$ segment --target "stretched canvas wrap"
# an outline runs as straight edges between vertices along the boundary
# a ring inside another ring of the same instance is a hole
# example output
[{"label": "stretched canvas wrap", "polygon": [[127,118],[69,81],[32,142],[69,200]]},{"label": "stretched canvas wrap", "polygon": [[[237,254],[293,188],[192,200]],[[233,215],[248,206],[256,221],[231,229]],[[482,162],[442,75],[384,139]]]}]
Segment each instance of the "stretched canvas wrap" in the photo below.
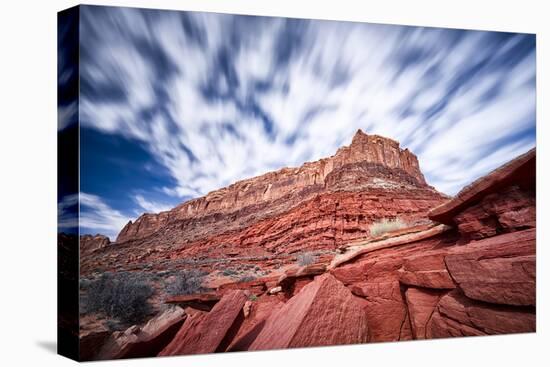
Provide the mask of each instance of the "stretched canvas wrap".
[{"label": "stretched canvas wrap", "polygon": [[58,14],[58,352],[79,361],[214,353],[534,332],[536,321],[536,168],[535,35],[528,34],[193,12],[79,5]]}]

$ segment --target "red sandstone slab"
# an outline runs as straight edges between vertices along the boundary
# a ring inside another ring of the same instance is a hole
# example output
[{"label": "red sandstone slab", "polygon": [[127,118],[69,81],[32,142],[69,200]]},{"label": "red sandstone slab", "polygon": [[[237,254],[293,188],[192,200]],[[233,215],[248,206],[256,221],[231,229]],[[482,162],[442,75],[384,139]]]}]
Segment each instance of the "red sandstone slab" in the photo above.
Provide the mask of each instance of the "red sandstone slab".
[{"label": "red sandstone slab", "polygon": [[245,319],[241,327],[238,331],[235,337],[226,351],[243,351],[248,350],[250,346],[259,334],[265,325],[268,317],[274,312],[283,307],[282,297],[274,296],[263,296],[256,300],[250,302],[250,311],[247,316],[245,312]]},{"label": "red sandstone slab", "polygon": [[232,332],[238,330],[244,317],[243,312],[243,307],[248,298],[248,292],[240,290],[235,290],[226,293],[218,303],[208,313],[200,314],[186,322],[172,341],[159,354],[159,356],[197,354],[212,353],[218,351],[224,351],[232,340]]},{"label": "red sandstone slab", "polygon": [[522,231],[500,235],[477,241],[457,249],[445,257],[445,261],[450,274],[467,296],[480,301],[507,305],[526,306],[536,306],[536,228]]},{"label": "red sandstone slab", "polygon": [[182,304],[190,302],[217,302],[222,298],[219,294],[212,292],[209,293],[202,293],[183,295],[179,295],[173,296],[166,298],[165,303],[174,304]]},{"label": "red sandstone slab", "polygon": [[333,269],[350,261],[366,253],[411,243],[434,237],[447,231],[451,228],[445,225],[439,225],[424,231],[405,235],[387,239],[382,241],[375,241],[359,246],[349,251],[349,252],[335,257],[327,269]]},{"label": "red sandstone slab", "polygon": [[502,166],[496,169],[489,174],[480,178],[464,188],[452,199],[445,203],[431,210],[428,215],[431,220],[450,225],[454,223],[453,218],[464,209],[472,205],[485,196],[513,182],[523,184],[526,182],[535,182],[536,161],[536,148],[533,149]]},{"label": "red sandstone slab", "polygon": [[536,318],[535,311],[520,307],[500,306],[474,301],[461,294],[458,290],[454,290],[446,295],[442,296],[438,303],[437,308],[428,324],[426,328],[426,338],[435,338],[459,336],[489,335],[514,333],[533,332],[536,330]]},{"label": "red sandstone slab", "polygon": [[452,289],[456,287],[451,277],[446,268],[444,258],[447,251],[443,249],[438,251],[431,251],[427,253],[406,257],[404,260],[402,269],[399,272],[399,278],[401,283],[418,287],[441,289]]},{"label": "red sandstone slab", "polygon": [[248,350],[258,350],[275,349],[360,343],[366,342],[368,334],[367,319],[365,311],[366,302],[360,298],[353,296],[349,289],[331,275],[327,273],[317,277],[313,282],[305,286],[297,295],[293,297],[281,308],[273,312],[267,320],[265,325]]},{"label": "red sandstone slab", "polygon": [[175,304],[179,305],[183,307],[190,307],[199,310],[207,311],[211,310],[214,305],[221,299],[221,294],[210,292],[206,293],[172,296],[167,298],[164,302],[168,304]]},{"label": "red sandstone slab", "polygon": [[158,315],[146,323],[143,327],[133,326],[124,332],[115,332],[103,345],[94,359],[102,360],[128,358],[134,358],[151,357],[156,356],[159,351],[165,347],[176,334],[186,318],[185,312],[179,307],[175,307],[167,310]]},{"label": "red sandstone slab", "polygon": [[430,320],[433,314],[441,296],[442,296],[442,292],[428,289],[412,288],[408,288],[405,293],[411,324],[412,332],[414,339],[426,339],[426,326]]},{"label": "red sandstone slab", "polygon": [[388,280],[380,279],[377,281],[370,281],[354,284],[351,288],[352,293],[366,298],[367,304],[366,312],[369,328],[368,342],[374,342],[409,340],[413,338],[409,327],[408,314],[406,304],[402,294],[400,285],[396,278],[391,276]]}]

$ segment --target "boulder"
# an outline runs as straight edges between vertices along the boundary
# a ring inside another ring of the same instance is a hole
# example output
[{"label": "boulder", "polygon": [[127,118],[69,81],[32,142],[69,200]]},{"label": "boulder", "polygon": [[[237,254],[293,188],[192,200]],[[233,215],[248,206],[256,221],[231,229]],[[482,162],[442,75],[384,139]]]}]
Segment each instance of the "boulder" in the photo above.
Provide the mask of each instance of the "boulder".
[{"label": "boulder", "polygon": [[235,335],[244,319],[243,308],[249,296],[249,293],[241,290],[234,290],[226,293],[210,312],[198,314],[183,325],[174,338],[159,354],[159,356],[212,353],[214,352],[225,351]]},{"label": "boulder", "polygon": [[409,317],[408,312],[398,279],[381,280],[365,282],[354,284],[351,288],[351,292],[359,296],[365,297],[367,306],[366,311],[369,328],[369,341],[376,342],[406,340],[412,339],[408,319]]},{"label": "boulder", "polygon": [[536,318],[534,309],[522,307],[505,306],[493,305],[472,300],[465,296],[458,290],[454,290],[449,293],[441,297],[433,314],[426,327],[426,338],[433,338],[464,336],[487,335],[532,332],[536,331]]},{"label": "boulder", "polygon": [[331,275],[327,273],[317,277],[279,309],[272,312],[266,321],[265,325],[250,346],[248,350],[259,350],[346,344],[362,343],[367,341],[368,333],[366,310],[366,302],[362,299],[355,296],[340,282]]},{"label": "boulder", "polygon": [[249,313],[246,317],[235,337],[229,346],[226,351],[246,351],[262,330],[268,317],[274,312],[282,307],[284,303],[278,295],[277,296],[261,297],[255,301],[249,301],[250,307]]},{"label": "boulder", "polygon": [[171,307],[150,320],[142,327],[134,325],[123,332],[114,332],[102,347],[95,358],[101,360],[112,359],[131,358],[150,357],[154,356],[167,345],[177,332],[184,322],[186,314],[182,308],[178,307]]},{"label": "boulder", "polygon": [[522,231],[505,234],[474,242],[455,251],[445,257],[446,265],[451,275],[468,298],[481,301],[506,305],[529,306],[536,306],[536,258],[535,254],[536,240],[536,229],[530,229]]},{"label": "boulder", "polygon": [[454,218],[468,207],[472,207],[486,196],[496,192],[508,186],[516,185],[524,190],[534,192],[535,185],[536,163],[536,151],[534,147],[533,149],[491,172],[475,181],[461,190],[454,198],[432,209],[429,213],[429,218],[435,221],[451,225],[455,225]]},{"label": "boulder", "polygon": [[276,286],[278,287],[274,287],[269,290],[268,293],[271,295],[278,293],[282,291],[282,287],[280,286]]}]

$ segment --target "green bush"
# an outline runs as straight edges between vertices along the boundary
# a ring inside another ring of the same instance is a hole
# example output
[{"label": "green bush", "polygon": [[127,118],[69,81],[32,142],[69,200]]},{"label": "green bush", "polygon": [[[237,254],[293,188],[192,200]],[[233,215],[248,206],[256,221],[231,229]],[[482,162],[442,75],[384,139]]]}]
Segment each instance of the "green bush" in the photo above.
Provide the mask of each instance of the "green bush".
[{"label": "green bush", "polygon": [[86,301],[86,312],[102,312],[109,316],[126,323],[138,323],[151,312],[151,307],[148,301],[149,298],[154,292],[147,276],[143,273],[131,272],[123,272],[119,273],[103,273],[100,278],[91,282],[88,286]]},{"label": "green bush", "polygon": [[387,219],[385,218],[377,222],[374,222],[369,228],[370,233],[372,237],[376,237],[386,233],[407,227],[407,223],[402,220],[398,218],[394,219]]},{"label": "green bush", "polygon": [[183,270],[176,273],[173,281],[167,284],[166,288],[166,292],[171,295],[182,295],[198,293],[205,291],[202,284],[207,273],[203,271],[196,269],[191,269],[189,270]]}]

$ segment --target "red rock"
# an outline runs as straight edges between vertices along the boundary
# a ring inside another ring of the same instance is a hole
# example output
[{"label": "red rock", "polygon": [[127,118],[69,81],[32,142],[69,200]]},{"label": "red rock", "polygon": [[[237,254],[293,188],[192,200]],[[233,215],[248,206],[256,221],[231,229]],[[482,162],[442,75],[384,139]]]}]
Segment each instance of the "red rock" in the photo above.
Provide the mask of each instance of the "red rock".
[{"label": "red rock", "polygon": [[132,326],[124,332],[115,332],[102,347],[95,358],[101,360],[112,359],[131,358],[150,357],[154,356],[169,343],[184,322],[186,315],[182,308],[176,307],[172,307],[153,318],[142,327]]},{"label": "red rock", "polygon": [[514,184],[528,191],[534,191],[535,184],[536,162],[536,151],[533,147],[533,149],[498,168],[489,174],[480,178],[464,188],[451,200],[431,210],[429,214],[430,219],[442,223],[452,225],[456,216],[467,208],[474,205],[487,195],[497,192],[503,188]]},{"label": "red rock", "polygon": [[231,283],[227,283],[223,284],[218,287],[218,294],[224,294],[229,291],[237,289],[241,289],[248,290],[251,294],[258,295],[265,293],[267,289],[264,279],[253,279],[255,280],[248,281]]},{"label": "red rock", "polygon": [[269,297],[262,297],[255,301],[250,302],[251,306],[249,315],[245,317],[245,319],[238,331],[235,337],[226,351],[243,351],[248,350],[250,346],[259,334],[265,325],[267,318],[274,312],[280,309],[284,304],[279,297],[271,296]]},{"label": "red rock", "polygon": [[332,173],[352,164],[363,163],[370,164],[381,171],[385,168],[389,172],[393,170],[395,176],[402,174],[403,178],[407,177],[408,181],[418,185],[426,185],[417,160],[416,156],[406,149],[402,150],[397,142],[390,139],[374,135],[368,135],[359,130],[354,137],[351,146],[340,148],[334,156],[314,162],[309,162],[298,168],[286,168],[254,178],[236,182],[228,187],[214,191],[203,197],[186,202],[168,212],[163,212],[157,215],[151,214],[145,214],[137,219],[135,223],[129,222],[117,238],[117,242],[122,242],[133,239],[146,237],[166,224],[170,221],[169,216],[181,220],[210,215],[216,213],[227,213],[262,203],[284,198],[297,192],[304,194],[304,190],[319,185],[323,185]]},{"label": "red rock", "polygon": [[100,234],[93,235],[95,236],[89,235],[80,235],[80,252],[85,254],[93,252],[104,248],[110,245],[111,243],[109,238],[105,236]]},{"label": "red rock", "polygon": [[303,280],[299,280],[299,282],[304,283],[308,283],[316,275],[323,274],[326,270],[326,264],[312,264],[305,266],[295,266],[288,269],[279,277],[276,284],[281,286],[283,288],[288,289],[293,287],[299,278],[310,278]]},{"label": "red rock", "polygon": [[437,305],[442,294],[441,291],[437,291],[433,290],[416,288],[408,288],[405,293],[410,319],[412,330],[413,339],[426,339],[426,325],[429,323]]},{"label": "red rock", "polygon": [[494,306],[484,303],[471,300],[455,290],[444,296],[439,300],[436,311],[427,326],[426,337],[431,338],[477,335],[486,335],[527,332],[534,332],[536,327],[536,317],[534,312],[524,308],[500,306]]},{"label": "red rock", "polygon": [[412,335],[410,333],[403,334],[404,327],[408,322],[408,312],[401,290],[398,280],[388,280],[390,281],[368,282],[356,284],[350,288],[354,294],[365,297],[367,304],[366,311],[369,328],[369,341],[374,342],[406,340],[411,339]]},{"label": "red rock", "polygon": [[441,250],[427,253],[411,256],[404,259],[403,266],[400,270],[399,277],[401,283],[413,286],[440,289],[454,289],[455,285],[447,270],[444,259],[445,251]]},{"label": "red rock", "polygon": [[479,239],[489,237],[502,232],[509,232],[522,229],[535,227],[536,221],[535,199],[534,192],[520,190],[519,186],[514,185],[502,189],[495,193],[486,196],[477,204],[469,207],[456,215],[454,219],[458,226],[460,232],[466,237],[473,239]]},{"label": "red rock", "polygon": [[303,288],[297,295],[293,297],[281,308],[270,315],[259,334],[250,346],[249,350],[258,350],[330,345],[349,344],[366,342],[368,333],[367,320],[365,310],[366,305],[365,301],[352,295],[350,291],[328,273],[317,277],[313,282]]},{"label": "red rock", "polygon": [[183,325],[180,330],[174,338],[159,354],[159,356],[195,354],[211,353],[225,350],[238,330],[244,318],[243,311],[243,307],[248,298],[248,293],[241,290],[236,290],[226,293],[218,303],[214,306],[210,312],[199,315]]},{"label": "red rock", "polygon": [[433,226],[417,232],[400,234],[402,232],[397,232],[395,236],[390,238],[385,238],[381,241],[379,238],[359,244],[356,244],[346,252],[334,258],[328,268],[332,269],[367,253],[379,250],[416,242],[437,236],[447,231],[451,228],[443,224],[438,226]]},{"label": "red rock", "polygon": [[[116,267],[138,269],[147,263],[156,270],[179,269],[194,266],[217,274],[236,263],[249,274],[272,274],[252,281],[221,284],[215,296],[223,296],[208,313],[192,312],[172,341],[159,355],[187,354],[325,345],[535,331],[535,151],[522,156],[469,186],[447,203],[431,211],[431,218],[446,224],[426,225],[425,212],[447,199],[426,184],[414,156],[392,141],[359,133],[349,147],[342,148],[332,157],[291,169],[285,169],[240,182],[159,214],[147,214],[125,227],[116,244],[83,254],[81,268],[83,275],[101,268]],[[369,226],[377,219],[395,217],[422,224],[375,239],[370,238]],[[314,251],[319,253],[316,264],[306,267],[295,266],[297,252]],[[269,294],[268,290],[280,285],[281,292]],[[256,297],[247,297],[238,289],[245,289]],[[140,331],[129,329],[127,339]],[[222,281],[214,279],[209,286],[219,285]],[[252,273],[250,265],[261,267]]]},{"label": "red rock", "polygon": [[366,281],[366,277],[364,269],[364,265],[361,263],[351,263],[344,266],[336,267],[329,272],[345,285],[348,285],[361,282]]},{"label": "red rock", "polygon": [[165,299],[165,303],[170,304],[175,304],[179,305],[183,307],[191,307],[200,310],[208,311],[221,299],[221,295],[217,293],[213,292],[206,292],[206,293],[183,295],[175,296],[171,296]]},{"label": "red rock", "polygon": [[460,287],[469,298],[492,303],[515,305],[536,305],[536,286],[535,282],[536,274],[535,268],[536,264],[535,250],[536,242],[536,229],[530,229],[523,231],[505,234],[474,242],[462,248],[457,249],[454,254],[450,254],[445,257],[445,261],[451,275]]},{"label": "red rock", "polygon": [[[90,256],[83,256],[81,263],[81,274],[89,274],[98,269],[134,270],[145,264],[155,264],[155,271],[185,267],[178,260],[201,257],[225,259],[229,257],[234,259],[255,257],[252,263],[267,269],[266,260],[271,257],[277,258],[284,266],[293,262],[291,254],[299,251],[334,250],[343,244],[368,236],[370,224],[382,218],[399,218],[412,224],[424,220],[428,210],[446,200],[445,196],[426,184],[415,156],[407,150],[402,150],[396,141],[358,132],[349,146],[341,148],[334,156],[305,164],[298,168],[288,168],[238,182],[200,198],[186,202],[171,210],[157,214],[147,213],[124,227],[117,238],[116,246],[109,246]],[[215,262],[201,265],[202,270],[212,271]]]},{"label": "red rock", "polygon": [[96,355],[103,345],[108,339],[111,335],[111,332],[104,327],[101,327],[94,331],[90,332],[80,333],[79,356],[81,361],[89,361],[94,360]]}]

